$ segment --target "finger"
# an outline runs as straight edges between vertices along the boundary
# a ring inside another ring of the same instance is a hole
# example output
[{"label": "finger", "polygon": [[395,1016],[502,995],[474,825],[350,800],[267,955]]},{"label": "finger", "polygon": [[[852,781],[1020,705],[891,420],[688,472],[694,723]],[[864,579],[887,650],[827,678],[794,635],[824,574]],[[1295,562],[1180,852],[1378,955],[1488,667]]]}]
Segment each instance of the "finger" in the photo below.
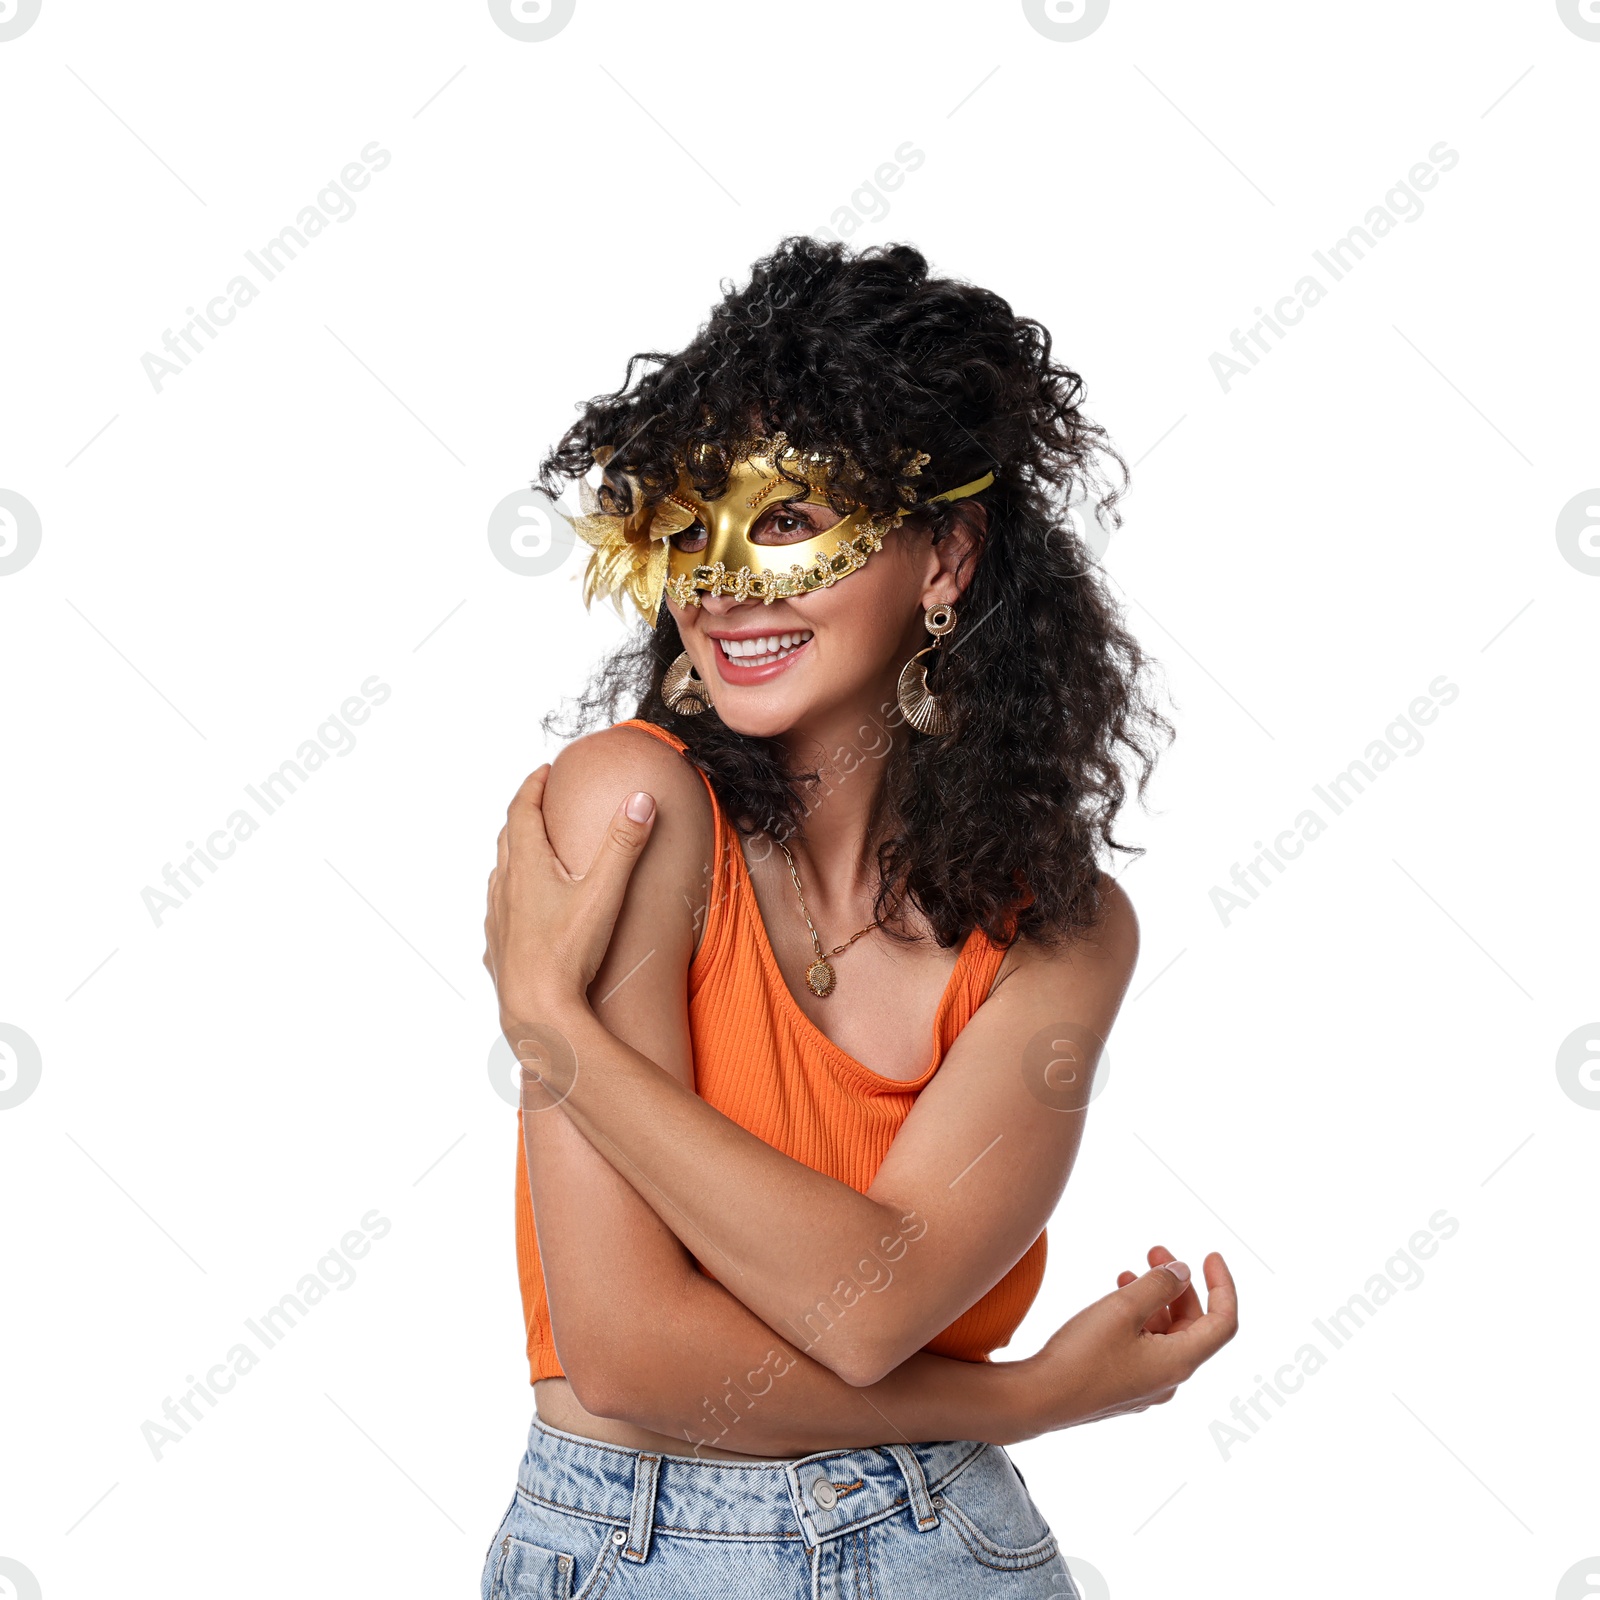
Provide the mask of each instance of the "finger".
[{"label": "finger", "polygon": [[527,776],[508,806],[506,827],[503,831],[504,849],[501,867],[508,867],[514,853],[525,859],[556,858],[546,832],[542,807],[551,765],[547,763]]},{"label": "finger", "polygon": [[[1191,1279],[1188,1289],[1170,1306],[1173,1322],[1186,1323],[1198,1319],[1202,1314],[1202,1307]],[[1173,1259],[1172,1253],[1163,1246],[1156,1245],[1146,1254],[1151,1267],[1162,1266]]]},{"label": "finger", "polygon": [[1203,1266],[1207,1287],[1207,1304],[1203,1316],[1169,1334],[1169,1341],[1181,1353],[1191,1372],[1229,1341],[1238,1330],[1237,1294],[1234,1281],[1221,1254],[1213,1251],[1205,1259]]},{"label": "finger", "polygon": [[504,825],[500,831],[497,841],[497,870],[503,873],[508,862],[509,856],[509,825]]},{"label": "finger", "polygon": [[1188,1269],[1183,1263],[1172,1262],[1153,1269],[1118,1291],[1118,1295],[1125,1301],[1130,1315],[1136,1318],[1136,1326],[1140,1327],[1178,1298],[1188,1285]]},{"label": "finger", "polygon": [[533,771],[523,780],[508,809],[508,817],[519,801],[530,798],[537,804],[542,805],[542,799],[551,767],[551,763],[544,763]]},{"label": "finger", "polygon": [[608,927],[619,912],[630,877],[651,834],[656,814],[655,800],[647,792],[640,791],[626,797],[618,806],[584,877],[591,914]]},{"label": "finger", "polygon": [[[1167,1333],[1172,1325],[1172,1317],[1165,1305],[1143,1324],[1145,1331],[1156,1333]],[[1119,1287],[1125,1287],[1136,1280],[1137,1275],[1125,1269],[1118,1277]]]}]

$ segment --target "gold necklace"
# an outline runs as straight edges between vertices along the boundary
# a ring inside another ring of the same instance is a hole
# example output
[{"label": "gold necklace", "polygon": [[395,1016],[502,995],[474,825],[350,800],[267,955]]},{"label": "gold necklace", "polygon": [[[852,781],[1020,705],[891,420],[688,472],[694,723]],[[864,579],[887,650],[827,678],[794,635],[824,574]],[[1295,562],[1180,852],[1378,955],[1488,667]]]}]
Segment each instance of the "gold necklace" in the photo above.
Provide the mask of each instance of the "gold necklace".
[{"label": "gold necklace", "polygon": [[[805,971],[806,982],[817,997],[825,997],[832,993],[836,984],[836,971],[824,955],[819,936],[809,915],[793,857],[781,840],[775,840],[786,856],[814,948],[815,958]],[[879,926],[876,920],[828,953],[836,955],[843,952],[861,936]]]}]

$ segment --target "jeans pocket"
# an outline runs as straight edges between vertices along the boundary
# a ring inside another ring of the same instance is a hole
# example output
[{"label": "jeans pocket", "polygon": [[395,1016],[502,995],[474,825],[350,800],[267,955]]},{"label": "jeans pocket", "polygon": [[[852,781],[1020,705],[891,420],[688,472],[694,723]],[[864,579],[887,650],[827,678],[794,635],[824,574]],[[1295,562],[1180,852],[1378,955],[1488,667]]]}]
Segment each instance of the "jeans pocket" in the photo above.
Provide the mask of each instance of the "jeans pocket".
[{"label": "jeans pocket", "polygon": [[544,1547],[510,1534],[501,1537],[490,1593],[490,1600],[571,1600],[574,1557],[569,1553]]},{"label": "jeans pocket", "polygon": [[484,1589],[485,1600],[588,1600],[608,1592],[627,1534],[626,1529],[613,1522],[542,1502],[528,1493],[519,1483],[512,1512],[498,1533]]},{"label": "jeans pocket", "polygon": [[[1054,1534],[1048,1531],[1041,1537],[1029,1543],[1004,1542],[990,1530],[1000,1525],[991,1523],[989,1528],[982,1527],[971,1515],[947,1497],[935,1497],[934,1504],[942,1516],[949,1518],[962,1543],[972,1557],[985,1566],[1016,1570],[1045,1565],[1058,1557],[1058,1547]],[[1017,1536],[1007,1531],[1011,1540]]]},{"label": "jeans pocket", "polygon": [[933,1497],[934,1507],[952,1528],[969,1554],[983,1566],[1013,1570],[1043,1566],[1059,1558],[1056,1538],[1004,1452],[993,1448],[986,1450]]}]

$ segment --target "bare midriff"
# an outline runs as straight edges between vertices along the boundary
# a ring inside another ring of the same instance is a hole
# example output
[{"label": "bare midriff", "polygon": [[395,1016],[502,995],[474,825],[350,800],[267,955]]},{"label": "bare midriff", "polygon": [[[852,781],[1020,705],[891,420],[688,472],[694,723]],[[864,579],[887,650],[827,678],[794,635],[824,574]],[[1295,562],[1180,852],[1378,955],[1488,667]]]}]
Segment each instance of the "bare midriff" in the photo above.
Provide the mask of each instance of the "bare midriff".
[{"label": "bare midriff", "polygon": [[540,1380],[533,1384],[538,1418],[548,1426],[573,1434],[629,1449],[666,1454],[745,1461],[791,1460],[795,1457],[754,1456],[691,1443],[684,1439],[658,1433],[628,1422],[592,1415],[580,1404],[565,1377],[553,1377]]}]

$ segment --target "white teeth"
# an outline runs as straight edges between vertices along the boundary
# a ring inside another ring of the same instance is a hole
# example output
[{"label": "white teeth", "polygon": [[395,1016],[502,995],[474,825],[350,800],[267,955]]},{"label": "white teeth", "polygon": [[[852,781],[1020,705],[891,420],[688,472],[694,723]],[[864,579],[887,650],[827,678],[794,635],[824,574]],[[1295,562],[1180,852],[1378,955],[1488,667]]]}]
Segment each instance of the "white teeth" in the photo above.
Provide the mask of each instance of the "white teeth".
[{"label": "white teeth", "polygon": [[809,640],[811,632],[804,630],[756,638],[742,639],[720,639],[718,644],[729,659],[752,665],[760,665],[779,658],[785,653]]}]

